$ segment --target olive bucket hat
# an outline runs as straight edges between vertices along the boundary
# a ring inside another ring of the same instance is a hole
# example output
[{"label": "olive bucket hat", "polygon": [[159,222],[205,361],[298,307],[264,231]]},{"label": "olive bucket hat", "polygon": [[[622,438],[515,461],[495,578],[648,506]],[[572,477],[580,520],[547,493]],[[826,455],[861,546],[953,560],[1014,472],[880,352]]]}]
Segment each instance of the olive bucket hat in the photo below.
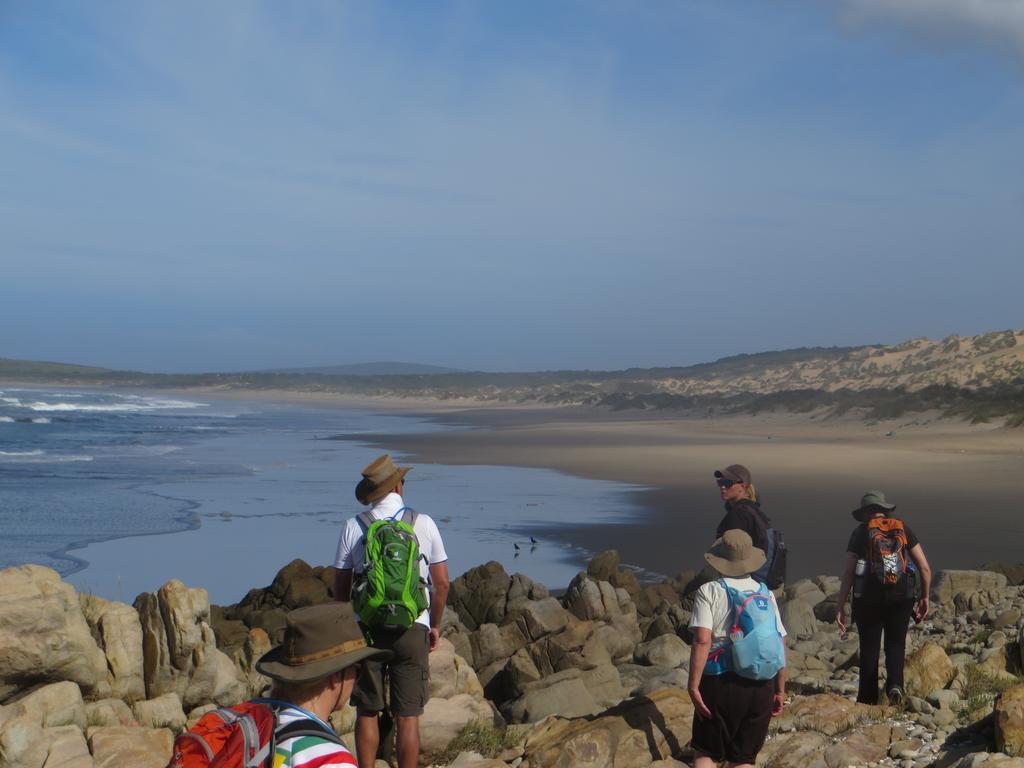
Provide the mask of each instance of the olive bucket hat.
[{"label": "olive bucket hat", "polygon": [[870,490],[863,495],[859,507],[851,512],[852,515],[857,521],[862,522],[867,518],[867,513],[873,509],[879,509],[888,513],[893,511],[897,506],[892,503],[888,503],[883,492],[878,490]]},{"label": "olive bucket hat", "polygon": [[256,671],[275,680],[293,683],[313,682],[365,660],[386,661],[392,657],[391,651],[376,649],[368,646],[354,616],[351,603],[331,602],[297,609],[287,614],[283,644],[273,648],[256,662]]},{"label": "olive bucket hat", "polygon": [[756,571],[764,565],[767,559],[763,550],[754,546],[750,535],[742,529],[731,529],[724,532],[723,536],[714,542],[709,552],[704,555],[705,559],[713,568],[724,576],[735,577],[741,577],[746,576]]},{"label": "olive bucket hat", "polygon": [[355,493],[357,500],[364,505],[369,505],[381,499],[396,488],[403,480],[405,476],[412,469],[395,466],[389,454],[384,454],[362,469],[362,480],[356,485]]}]

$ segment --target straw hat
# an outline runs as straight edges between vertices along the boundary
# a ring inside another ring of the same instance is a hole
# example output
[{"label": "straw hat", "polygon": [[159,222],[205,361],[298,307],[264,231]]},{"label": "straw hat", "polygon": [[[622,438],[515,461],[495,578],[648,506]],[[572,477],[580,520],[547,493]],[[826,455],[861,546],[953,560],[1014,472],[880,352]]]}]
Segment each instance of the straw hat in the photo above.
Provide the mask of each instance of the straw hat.
[{"label": "straw hat", "polygon": [[891,512],[895,509],[896,505],[892,503],[888,503],[883,492],[878,490],[871,490],[864,494],[861,499],[860,506],[851,512],[851,515],[860,522],[866,521],[868,511],[874,509],[880,509],[886,512]]},{"label": "straw hat", "polygon": [[390,456],[386,454],[375,460],[362,470],[362,479],[356,486],[355,493],[357,500],[365,506],[379,500],[395,489],[402,481],[411,468],[401,468],[394,465]]},{"label": "straw hat", "polygon": [[257,671],[275,680],[297,683],[312,682],[368,659],[384,661],[392,657],[391,651],[376,649],[368,646],[355,619],[351,603],[330,602],[297,609],[287,614],[284,642],[263,655],[256,664]]},{"label": "straw hat", "polygon": [[724,576],[739,577],[746,576],[756,571],[765,564],[767,557],[762,549],[754,547],[750,535],[742,529],[730,529],[714,542],[709,552],[705,554],[706,561],[716,570]]}]

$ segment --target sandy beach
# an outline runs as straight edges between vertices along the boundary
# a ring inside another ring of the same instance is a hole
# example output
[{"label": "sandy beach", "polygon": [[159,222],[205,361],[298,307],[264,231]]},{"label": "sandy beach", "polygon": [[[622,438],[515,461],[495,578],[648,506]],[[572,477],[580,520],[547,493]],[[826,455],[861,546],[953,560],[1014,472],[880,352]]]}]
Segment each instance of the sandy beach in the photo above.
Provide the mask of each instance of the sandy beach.
[{"label": "sandy beach", "polygon": [[1017,508],[1024,485],[1024,431],[938,418],[935,414],[916,414],[897,421],[868,424],[854,417],[829,418],[822,414],[695,418],[646,413],[611,413],[580,409],[496,407],[366,399],[357,401],[316,394],[274,393],[275,398],[410,412],[471,429],[433,434],[359,436],[380,448],[402,452],[411,463],[545,467],[578,476],[643,486],[634,499],[647,513],[630,524],[561,529],[558,535],[591,551],[615,547],[627,562],[665,575],[697,567],[723,513],[712,475],[715,468],[739,462],[751,468],[766,511],[784,532],[790,551],[790,578],[839,571],[854,520],[849,516],[864,490],[882,488],[919,536],[935,568],[972,568],[993,560],[1017,562],[1020,556],[1024,519]]}]

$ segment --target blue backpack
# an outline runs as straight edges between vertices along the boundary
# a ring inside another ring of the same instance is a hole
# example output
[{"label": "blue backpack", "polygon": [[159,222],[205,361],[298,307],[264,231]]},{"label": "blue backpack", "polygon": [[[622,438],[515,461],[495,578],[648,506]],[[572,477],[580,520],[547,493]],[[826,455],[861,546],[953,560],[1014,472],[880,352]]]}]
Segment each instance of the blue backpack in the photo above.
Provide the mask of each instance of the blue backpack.
[{"label": "blue backpack", "polygon": [[741,591],[729,586],[723,578],[718,582],[726,591],[733,617],[733,623],[729,633],[730,642],[723,649],[730,658],[725,668],[743,677],[756,680],[771,680],[785,665],[785,649],[776,619],[776,612],[767,586],[761,582],[755,592]]}]

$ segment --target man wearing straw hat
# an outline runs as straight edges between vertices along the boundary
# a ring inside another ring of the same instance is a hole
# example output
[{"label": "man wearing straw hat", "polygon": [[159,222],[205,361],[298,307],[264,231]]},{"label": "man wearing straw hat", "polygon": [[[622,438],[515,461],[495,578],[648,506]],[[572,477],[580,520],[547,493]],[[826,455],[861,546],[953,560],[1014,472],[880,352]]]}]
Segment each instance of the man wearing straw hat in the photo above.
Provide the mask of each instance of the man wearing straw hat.
[{"label": "man wearing straw hat", "polygon": [[356,762],[350,751],[337,739],[328,721],[330,713],[348,703],[360,664],[385,661],[391,656],[390,652],[368,647],[356,622],[350,605],[334,602],[301,608],[287,614],[284,641],[260,658],[256,665],[257,670],[273,680],[270,703],[279,713],[273,768],[303,768],[307,766],[355,766]]},{"label": "man wearing straw hat", "polygon": [[405,477],[411,468],[396,467],[387,453],[364,468],[355,492],[357,500],[370,508],[366,512],[347,521],[341,533],[335,563],[338,572],[335,584],[335,599],[345,602],[351,601],[354,577],[363,573],[367,530],[374,521],[390,519],[405,521],[413,528],[421,557],[419,565],[421,579],[431,585],[428,608],[420,614],[410,628],[385,631],[373,629],[372,646],[394,652],[393,658],[387,664],[368,662],[362,666],[351,700],[357,710],[356,743],[360,768],[373,768],[380,744],[380,715],[385,709],[385,671],[388,684],[387,704],[397,728],[398,768],[416,768],[419,756],[419,721],[428,697],[429,673],[429,652],[436,648],[449,586],[447,555],[437,526],[430,517],[406,507],[403,498]]},{"label": "man wearing straw hat", "polygon": [[689,626],[693,634],[691,652],[688,691],[695,708],[691,744],[696,753],[695,768],[710,768],[723,761],[733,766],[752,766],[766,738],[771,717],[782,712],[785,694],[785,650],[780,648],[782,668],[773,667],[774,678],[753,679],[737,674],[730,653],[731,636],[739,622],[739,616],[734,611],[734,598],[745,600],[744,606],[759,600],[766,617],[774,613],[775,627],[782,638],[786,635],[774,596],[766,586],[750,577],[767,561],[764,551],[755,547],[749,534],[742,529],[730,529],[714,542],[704,559],[723,577],[702,585],[695,594],[692,617]]}]

